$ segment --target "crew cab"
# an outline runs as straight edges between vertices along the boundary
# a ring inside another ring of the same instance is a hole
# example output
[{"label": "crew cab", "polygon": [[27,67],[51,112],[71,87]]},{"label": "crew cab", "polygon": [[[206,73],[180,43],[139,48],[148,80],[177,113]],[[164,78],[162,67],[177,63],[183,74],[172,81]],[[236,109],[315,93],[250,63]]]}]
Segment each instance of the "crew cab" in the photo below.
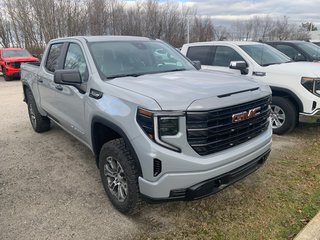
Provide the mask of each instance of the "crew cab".
[{"label": "crew cab", "polygon": [[190,61],[174,48],[159,40],[139,37],[119,36],[73,37],[50,40],[39,67],[33,64],[22,64],[21,77],[31,125],[36,132],[41,133],[50,130],[50,123],[54,122],[87,146],[95,155],[104,188],[112,204],[120,211],[127,214],[136,213],[144,199],[160,200],[175,199],[191,200],[206,196],[221,190],[258,169],[266,160],[270,151],[272,131],[269,119],[270,111],[271,91],[268,86],[242,77],[221,73],[209,73],[198,71],[197,64]]},{"label": "crew cab", "polygon": [[307,122],[320,123],[320,70],[319,63],[301,62],[294,62],[288,57],[274,48],[266,44],[254,42],[234,42],[223,41],[219,42],[207,42],[187,44],[182,47],[182,53],[192,60],[200,60],[203,69],[228,73],[241,76],[246,76],[269,85],[272,90],[271,119],[273,132],[277,134],[282,134],[287,133],[294,129],[298,121],[303,122]]},{"label": "crew cab", "polygon": [[269,45],[275,48],[283,53],[295,61],[303,61],[316,62],[320,61],[320,47],[317,45],[310,42],[300,41],[274,41],[272,42],[265,42]]},{"label": "crew cab", "polygon": [[21,63],[26,62],[37,62],[40,60],[39,59],[32,56],[26,49],[20,48],[3,48],[1,49],[0,50],[0,62],[1,70],[6,81],[10,80],[14,78],[20,78],[20,67]]}]

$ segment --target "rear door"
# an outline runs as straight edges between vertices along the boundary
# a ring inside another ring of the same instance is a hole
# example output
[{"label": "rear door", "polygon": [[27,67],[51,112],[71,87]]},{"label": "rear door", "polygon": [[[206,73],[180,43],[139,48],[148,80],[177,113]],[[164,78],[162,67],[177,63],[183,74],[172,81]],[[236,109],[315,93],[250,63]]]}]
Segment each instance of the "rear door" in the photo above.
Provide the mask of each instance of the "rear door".
[{"label": "rear door", "polygon": [[55,71],[62,68],[63,55],[63,51],[65,51],[66,45],[64,42],[57,42],[59,43],[54,43],[49,46],[47,51],[46,56],[41,65],[41,71],[39,71],[39,76],[37,80],[38,82],[38,87],[40,95],[40,104],[43,109],[51,116],[55,118],[59,116],[57,108],[57,101],[56,96],[57,88],[57,84],[55,84],[53,80],[53,76]]}]

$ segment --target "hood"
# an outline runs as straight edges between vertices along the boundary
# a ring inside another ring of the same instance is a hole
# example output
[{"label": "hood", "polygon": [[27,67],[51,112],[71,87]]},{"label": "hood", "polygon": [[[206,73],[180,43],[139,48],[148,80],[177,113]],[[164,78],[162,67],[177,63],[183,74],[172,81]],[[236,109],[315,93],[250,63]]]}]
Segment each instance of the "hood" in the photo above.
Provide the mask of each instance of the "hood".
[{"label": "hood", "polygon": [[[207,106],[197,106],[197,100],[214,98],[216,99],[211,99],[209,109],[215,108],[217,104],[220,105],[224,102],[229,102],[224,99],[216,97],[222,95],[227,95],[231,93],[235,93],[244,92],[245,95],[252,97],[246,90],[255,89],[259,88],[261,85],[254,81],[248,79],[227,74],[197,71],[183,71],[181,72],[173,72],[154,74],[143,75],[138,77],[130,77],[118,78],[108,81],[110,84],[153,98],[160,106],[164,110],[186,110],[191,105],[193,105],[192,109],[205,109]],[[198,101],[203,103],[208,101]],[[236,104],[233,100],[232,105]]]},{"label": "hood", "polygon": [[24,62],[35,61],[39,61],[39,59],[32,56],[28,56],[24,57],[13,57],[3,58],[3,61],[6,62]]},{"label": "hood", "polygon": [[271,65],[263,68],[270,72],[286,74],[292,74],[299,75],[299,77],[320,77],[320,63],[318,62],[291,62],[287,63]]}]

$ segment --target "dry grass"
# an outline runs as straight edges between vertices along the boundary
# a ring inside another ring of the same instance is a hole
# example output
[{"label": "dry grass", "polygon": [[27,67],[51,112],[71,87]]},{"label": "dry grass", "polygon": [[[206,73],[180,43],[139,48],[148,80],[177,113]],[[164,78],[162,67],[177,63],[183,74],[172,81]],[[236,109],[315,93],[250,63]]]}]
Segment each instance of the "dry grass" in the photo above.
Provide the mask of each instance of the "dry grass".
[{"label": "dry grass", "polygon": [[249,239],[292,239],[320,209],[320,149],[320,126],[301,126],[292,133],[286,136],[274,136],[274,150],[265,166],[252,175],[221,192],[217,194],[201,200],[190,202],[174,202],[148,206],[147,210],[138,217],[143,227],[137,239]]}]

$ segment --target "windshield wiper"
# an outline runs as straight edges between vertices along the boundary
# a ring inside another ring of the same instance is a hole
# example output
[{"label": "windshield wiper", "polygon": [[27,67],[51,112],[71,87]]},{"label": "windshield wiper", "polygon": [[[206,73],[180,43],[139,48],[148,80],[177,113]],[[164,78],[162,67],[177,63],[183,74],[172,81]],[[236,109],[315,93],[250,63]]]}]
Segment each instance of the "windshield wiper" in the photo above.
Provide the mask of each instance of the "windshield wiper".
[{"label": "windshield wiper", "polygon": [[162,71],[153,72],[137,73],[123,74],[111,75],[104,78],[107,79],[112,79],[126,77],[137,77],[147,74],[154,74],[170,72],[183,71],[188,70],[184,68],[180,68],[178,69],[174,69]]},{"label": "windshield wiper", "polygon": [[182,68],[178,68],[180,69],[175,69],[167,70],[159,72],[159,73],[170,72],[184,71],[188,69]]},{"label": "windshield wiper", "polygon": [[266,63],[268,64],[263,64],[260,66],[268,66],[273,65],[280,64],[282,63]]},{"label": "windshield wiper", "polygon": [[107,76],[106,79],[112,79],[126,77],[138,77],[142,75],[144,75],[144,73],[133,73],[129,74],[120,74]]}]

